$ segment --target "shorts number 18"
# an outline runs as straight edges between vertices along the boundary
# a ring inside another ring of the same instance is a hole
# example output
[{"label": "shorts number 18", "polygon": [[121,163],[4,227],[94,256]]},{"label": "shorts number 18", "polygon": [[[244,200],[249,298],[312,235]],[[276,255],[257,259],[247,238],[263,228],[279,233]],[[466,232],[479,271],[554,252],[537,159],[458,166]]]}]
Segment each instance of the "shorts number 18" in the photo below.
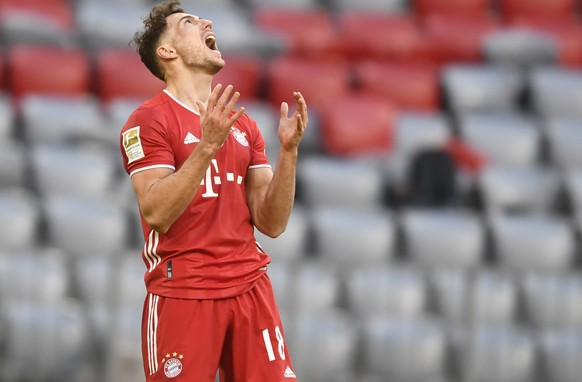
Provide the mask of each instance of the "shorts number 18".
[{"label": "shorts number 18", "polygon": [[[270,336],[268,328],[262,332],[268,356],[270,362],[275,360],[275,355]],[[278,344],[278,352],[281,359],[285,361],[285,348],[283,336],[278,325],[275,328],[275,333]]]}]

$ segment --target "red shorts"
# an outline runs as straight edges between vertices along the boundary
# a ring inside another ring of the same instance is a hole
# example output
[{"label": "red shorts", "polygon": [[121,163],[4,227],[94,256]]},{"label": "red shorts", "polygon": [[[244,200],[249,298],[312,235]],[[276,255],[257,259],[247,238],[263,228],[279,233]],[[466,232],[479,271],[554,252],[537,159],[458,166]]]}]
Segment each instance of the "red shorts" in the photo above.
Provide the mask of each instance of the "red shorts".
[{"label": "red shorts", "polygon": [[259,279],[254,287],[244,294],[230,298],[214,300],[193,300],[166,298],[149,293],[145,300],[142,322],[142,351],[147,382],[154,382],[174,380],[188,382],[214,382],[217,371],[220,368],[220,379],[224,382],[296,382],[291,361],[283,335],[284,331],[273,294],[270,279],[266,275]]}]

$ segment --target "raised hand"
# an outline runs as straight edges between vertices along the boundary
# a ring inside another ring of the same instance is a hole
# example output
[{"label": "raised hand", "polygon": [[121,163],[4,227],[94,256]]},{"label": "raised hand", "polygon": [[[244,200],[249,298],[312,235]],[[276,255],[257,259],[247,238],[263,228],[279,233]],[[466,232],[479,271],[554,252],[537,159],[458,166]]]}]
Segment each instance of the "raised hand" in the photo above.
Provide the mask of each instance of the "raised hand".
[{"label": "raised hand", "polygon": [[297,102],[297,108],[293,115],[289,118],[289,105],[285,102],[281,103],[280,118],[278,129],[278,134],[281,144],[281,149],[288,151],[296,150],[302,138],[308,123],[307,105],[303,95],[299,92],[294,92],[293,94]]},{"label": "raised hand", "polygon": [[218,84],[213,89],[206,105],[199,101],[196,103],[200,113],[202,133],[202,140],[209,144],[217,151],[224,143],[233,125],[244,112],[244,106],[232,113],[240,96],[238,92],[233,92],[233,85],[228,85],[221,93],[222,85]]}]

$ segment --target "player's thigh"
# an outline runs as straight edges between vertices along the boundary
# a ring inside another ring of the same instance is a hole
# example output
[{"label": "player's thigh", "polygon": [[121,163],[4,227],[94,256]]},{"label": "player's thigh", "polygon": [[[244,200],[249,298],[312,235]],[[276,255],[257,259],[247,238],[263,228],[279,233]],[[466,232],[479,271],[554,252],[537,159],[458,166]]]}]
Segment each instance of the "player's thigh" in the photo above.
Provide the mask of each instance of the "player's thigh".
[{"label": "player's thigh", "polygon": [[216,371],[218,367],[226,330],[228,313],[223,311],[221,300],[186,300],[166,298],[150,294],[146,298],[142,323],[142,349],[146,378],[148,382],[166,381],[170,378],[176,381],[214,382]]},{"label": "player's thigh", "polygon": [[295,381],[295,375],[284,334],[284,330],[275,300],[269,278],[266,276],[261,278],[252,290],[236,298],[233,329],[227,338],[222,364],[221,376],[223,382],[275,382],[279,381],[284,382]]}]

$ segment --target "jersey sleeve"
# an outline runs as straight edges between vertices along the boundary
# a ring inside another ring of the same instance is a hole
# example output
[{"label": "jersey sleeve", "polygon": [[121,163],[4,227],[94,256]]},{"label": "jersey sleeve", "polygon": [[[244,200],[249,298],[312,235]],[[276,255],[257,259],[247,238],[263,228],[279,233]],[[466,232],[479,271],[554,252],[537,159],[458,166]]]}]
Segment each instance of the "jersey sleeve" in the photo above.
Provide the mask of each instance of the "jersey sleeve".
[{"label": "jersey sleeve", "polygon": [[251,158],[249,168],[267,167],[271,167],[268,158],[266,154],[266,145],[263,137],[256,123],[252,118],[248,118],[249,123],[249,127],[251,131],[252,140],[251,145]]},{"label": "jersey sleeve", "polygon": [[165,125],[162,121],[151,114],[139,109],[132,114],[121,131],[120,140],[120,144],[124,167],[127,173],[131,176],[136,173],[145,170],[153,168],[169,168],[175,171],[175,162],[173,153]]}]

